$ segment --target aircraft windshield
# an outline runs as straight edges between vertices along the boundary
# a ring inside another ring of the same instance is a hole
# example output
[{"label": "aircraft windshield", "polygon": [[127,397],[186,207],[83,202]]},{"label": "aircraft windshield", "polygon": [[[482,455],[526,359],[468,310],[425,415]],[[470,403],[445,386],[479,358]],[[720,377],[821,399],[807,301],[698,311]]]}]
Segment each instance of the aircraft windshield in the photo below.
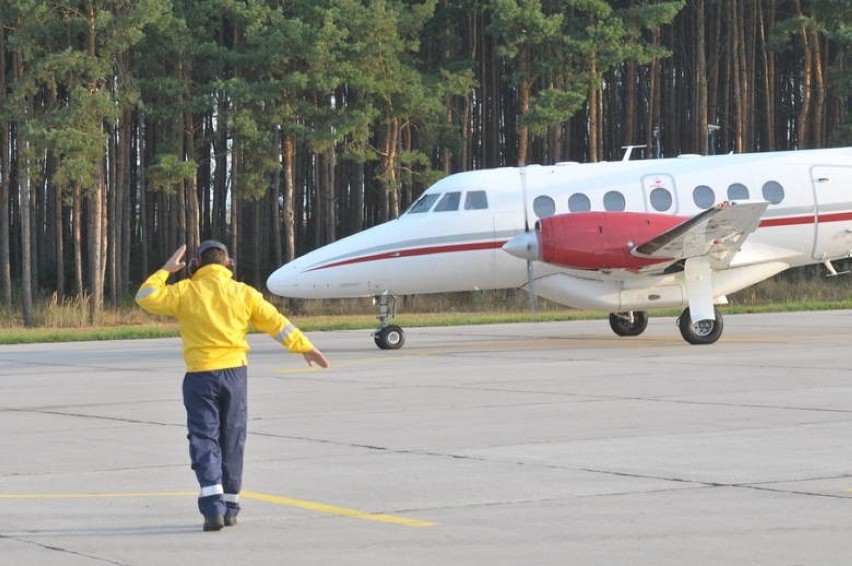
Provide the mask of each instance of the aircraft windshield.
[{"label": "aircraft windshield", "polygon": [[434,203],[439,198],[440,194],[424,194],[416,201],[412,205],[406,213],[424,213],[429,211]]},{"label": "aircraft windshield", "polygon": [[488,203],[486,193],[484,190],[474,190],[466,192],[465,210],[480,210],[488,208]]},{"label": "aircraft windshield", "polygon": [[435,212],[458,211],[463,204],[463,210],[484,210],[488,208],[488,200],[486,191],[482,190],[471,190],[464,192],[464,201],[462,201],[462,191],[452,191],[444,193],[432,193],[424,194],[411,205],[405,214],[410,214],[425,213],[430,211]]},{"label": "aircraft windshield", "polygon": [[453,211],[458,210],[460,201],[461,192],[449,192],[444,194],[434,211],[436,212]]}]

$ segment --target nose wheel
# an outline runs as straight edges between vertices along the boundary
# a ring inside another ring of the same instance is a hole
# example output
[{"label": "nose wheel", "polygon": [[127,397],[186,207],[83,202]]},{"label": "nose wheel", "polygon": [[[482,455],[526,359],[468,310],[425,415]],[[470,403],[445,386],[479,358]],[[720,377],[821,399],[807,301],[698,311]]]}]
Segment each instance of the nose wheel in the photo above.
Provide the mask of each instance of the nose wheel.
[{"label": "nose wheel", "polygon": [[399,349],[405,344],[405,334],[403,329],[396,325],[389,325],[377,330],[374,334],[374,341],[379,348],[385,350],[394,350]]},{"label": "nose wheel", "polygon": [[[378,305],[379,313],[377,317],[379,322],[379,326],[373,335],[375,343],[381,350],[394,350],[399,349],[405,344],[405,332],[400,326],[389,324],[388,319],[395,316],[397,303],[396,297],[392,297],[385,293],[374,298],[374,302]],[[391,307],[389,298],[393,298],[393,303]]]}]

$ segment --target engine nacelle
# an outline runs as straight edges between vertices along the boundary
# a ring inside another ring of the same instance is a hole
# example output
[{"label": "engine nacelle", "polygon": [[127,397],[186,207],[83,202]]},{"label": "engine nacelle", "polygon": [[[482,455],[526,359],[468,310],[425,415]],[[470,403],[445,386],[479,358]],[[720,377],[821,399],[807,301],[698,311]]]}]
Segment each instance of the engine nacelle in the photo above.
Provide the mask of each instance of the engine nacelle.
[{"label": "engine nacelle", "polygon": [[538,259],[551,264],[578,269],[622,269],[637,270],[650,265],[665,262],[666,258],[645,258],[634,256],[631,252],[634,248],[686,221],[686,217],[663,214],[624,212],[583,212],[555,215],[541,219],[536,225],[538,244]]}]

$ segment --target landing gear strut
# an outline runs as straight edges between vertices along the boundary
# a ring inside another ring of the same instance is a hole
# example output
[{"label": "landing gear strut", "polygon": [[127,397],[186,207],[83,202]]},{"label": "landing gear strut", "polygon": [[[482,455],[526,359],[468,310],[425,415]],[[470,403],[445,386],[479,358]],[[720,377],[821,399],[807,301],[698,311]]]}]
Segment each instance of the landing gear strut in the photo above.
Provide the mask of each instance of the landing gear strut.
[{"label": "landing gear strut", "polygon": [[[375,343],[380,349],[387,350],[394,350],[399,349],[405,344],[405,334],[403,329],[396,325],[392,325],[388,324],[388,318],[396,316],[396,297],[389,297],[387,293],[374,297],[374,302],[378,304],[379,310],[378,318],[379,326],[373,335]],[[393,298],[393,306],[389,305],[389,298]]]},{"label": "landing gear strut", "polygon": [[629,312],[611,313],[609,317],[610,326],[614,333],[619,336],[637,336],[643,333],[647,327],[648,321],[648,316],[646,311],[630,311]]},{"label": "landing gear strut", "polygon": [[683,337],[688,343],[697,345],[714,343],[720,338],[723,328],[723,323],[721,313],[716,306],[714,308],[715,320],[709,319],[702,320],[692,323],[689,307],[685,309],[677,320],[677,324]]}]

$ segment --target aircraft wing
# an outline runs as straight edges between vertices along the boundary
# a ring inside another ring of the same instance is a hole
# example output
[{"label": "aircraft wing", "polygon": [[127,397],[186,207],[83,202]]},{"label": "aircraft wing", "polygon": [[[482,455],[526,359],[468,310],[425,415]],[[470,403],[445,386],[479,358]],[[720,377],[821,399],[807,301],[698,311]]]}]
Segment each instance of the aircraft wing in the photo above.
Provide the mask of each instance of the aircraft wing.
[{"label": "aircraft wing", "polygon": [[631,252],[638,257],[657,258],[671,258],[678,260],[702,256],[708,257],[712,269],[726,269],[734,256],[739,250],[746,237],[758,227],[761,217],[768,206],[769,202],[732,202],[726,201],[691,218],[647,242],[637,246]]}]

